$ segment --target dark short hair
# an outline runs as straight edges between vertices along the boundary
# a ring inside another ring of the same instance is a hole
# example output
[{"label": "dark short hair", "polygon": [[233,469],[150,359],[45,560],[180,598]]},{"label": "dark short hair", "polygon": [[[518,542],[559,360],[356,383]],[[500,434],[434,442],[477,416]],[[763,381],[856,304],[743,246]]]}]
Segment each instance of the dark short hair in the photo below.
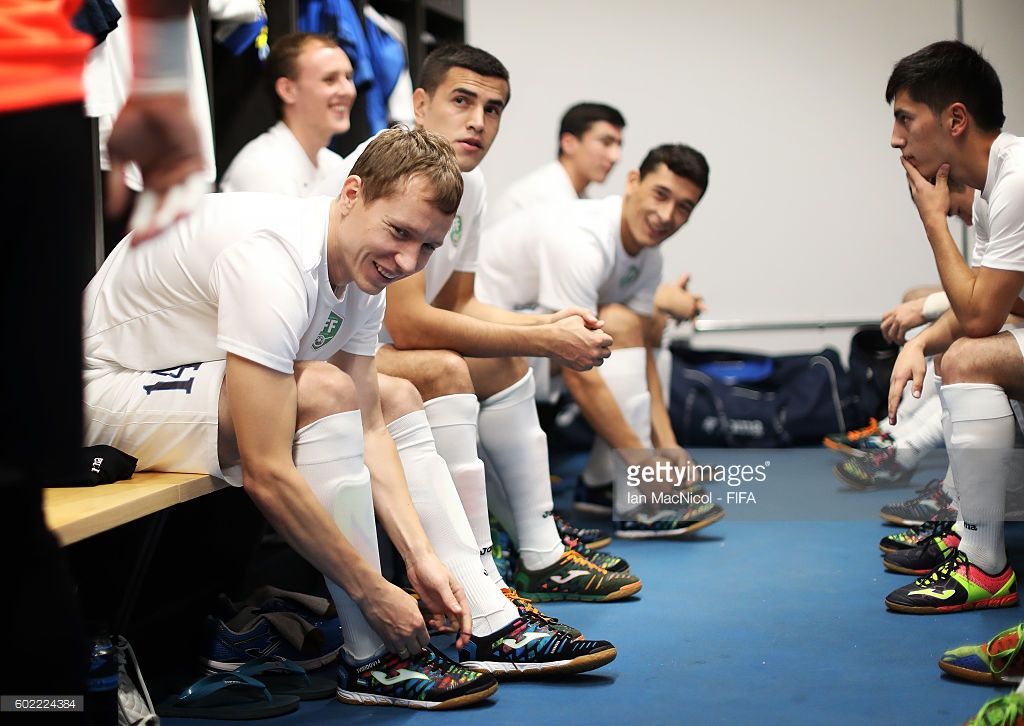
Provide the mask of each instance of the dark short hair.
[{"label": "dark short hair", "polygon": [[977,50],[959,41],[939,41],[903,58],[895,65],[886,87],[885,96],[887,103],[892,103],[898,92],[905,89],[914,101],[926,104],[937,116],[952,103],[962,102],[982,131],[998,131],[1005,121],[1001,83],[995,70]]},{"label": "dark short hair", "polygon": [[703,154],[689,146],[680,144],[665,144],[654,148],[647,154],[639,168],[640,179],[644,178],[647,174],[655,170],[662,164],[666,165],[669,170],[676,175],[691,181],[702,190],[701,196],[706,192],[709,179],[709,166]]},{"label": "dark short hair", "polygon": [[500,78],[509,84],[509,73],[505,66],[495,57],[489,53],[478,48],[464,44],[447,44],[439,47],[428,54],[423,63],[420,74],[419,86],[432,95],[444,80],[449,70],[454,67],[463,68],[482,76]]},{"label": "dark short hair", "polygon": [[561,119],[559,131],[559,157],[562,154],[560,140],[563,134],[569,133],[579,139],[592,127],[594,123],[604,121],[621,130],[626,126],[626,122],[622,114],[615,108],[605,104],[593,102],[581,102],[568,109]]},{"label": "dark short hair", "polygon": [[277,118],[283,118],[283,103],[276,90],[276,82],[278,78],[284,77],[294,80],[297,74],[297,59],[308,44],[315,43],[328,47],[341,47],[334,37],[324,34],[295,32],[283,35],[270,45],[270,51],[265,64],[264,75],[271,101]]}]

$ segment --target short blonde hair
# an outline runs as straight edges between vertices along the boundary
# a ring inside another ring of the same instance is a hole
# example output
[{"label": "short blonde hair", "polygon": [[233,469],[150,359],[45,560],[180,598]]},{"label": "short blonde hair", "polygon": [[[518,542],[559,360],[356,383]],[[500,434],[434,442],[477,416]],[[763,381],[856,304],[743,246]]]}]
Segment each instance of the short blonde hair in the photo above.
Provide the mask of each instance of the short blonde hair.
[{"label": "short blonde hair", "polygon": [[440,135],[421,129],[411,129],[400,126],[381,132],[370,142],[352,167],[350,174],[361,177],[363,184],[361,193],[366,205],[381,198],[399,193],[411,177],[419,176],[428,181],[433,188],[432,205],[445,214],[455,214],[461,201],[463,190],[463,180],[454,151],[448,141]]}]

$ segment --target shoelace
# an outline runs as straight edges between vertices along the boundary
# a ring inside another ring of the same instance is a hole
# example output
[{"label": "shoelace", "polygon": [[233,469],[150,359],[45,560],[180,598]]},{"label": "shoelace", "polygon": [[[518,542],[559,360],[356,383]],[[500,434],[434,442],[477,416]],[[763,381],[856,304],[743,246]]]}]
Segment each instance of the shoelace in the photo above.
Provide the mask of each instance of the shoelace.
[{"label": "shoelace", "polygon": [[567,549],[562,559],[568,560],[568,564],[576,564],[601,574],[607,574],[607,570],[595,564],[573,549]]},{"label": "shoelace", "polygon": [[558,624],[560,621],[556,618],[544,614],[536,608],[533,602],[523,597],[515,590],[511,588],[503,588],[502,591],[511,602],[518,609],[525,615],[544,624]]},{"label": "shoelace", "polygon": [[847,438],[851,441],[857,441],[872,435],[878,432],[878,425],[875,418],[870,418],[868,425],[860,429],[851,430],[847,434]]},{"label": "shoelace", "polygon": [[920,587],[924,587],[933,586],[940,582],[947,582],[951,577],[953,572],[962,565],[965,566],[969,565],[967,558],[958,548],[954,548],[949,558],[935,568],[932,572],[927,575],[917,579],[914,584]]},{"label": "shoelace", "polygon": [[[985,649],[991,659],[1005,659],[1001,667],[993,668],[993,672],[997,674],[1002,674],[1010,665],[1024,644],[1024,622],[1013,627],[1006,629],[995,636],[987,643]],[[992,652],[992,648],[996,641],[1007,636],[1014,631],[1016,632],[1016,644],[1012,647],[996,652]]]},{"label": "shoelace", "polygon": [[977,726],[982,726],[998,724],[1015,724],[1017,719],[1024,718],[1024,697],[1013,692],[1005,696],[999,697],[986,702],[971,723]]}]

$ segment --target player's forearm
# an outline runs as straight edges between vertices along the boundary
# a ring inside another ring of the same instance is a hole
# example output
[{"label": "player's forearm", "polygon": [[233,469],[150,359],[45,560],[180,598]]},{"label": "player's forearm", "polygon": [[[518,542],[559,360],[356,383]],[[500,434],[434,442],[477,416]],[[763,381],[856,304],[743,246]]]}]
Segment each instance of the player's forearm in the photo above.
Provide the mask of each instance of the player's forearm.
[{"label": "player's forearm", "polygon": [[973,270],[967,265],[949,231],[945,219],[940,222],[933,222],[926,225],[926,232],[932,248],[943,289],[947,296],[951,308],[961,325],[970,325],[982,316],[983,310],[975,295],[976,276]]},{"label": "player's forearm", "polygon": [[962,329],[953,311],[949,310],[908,344],[919,346],[924,356],[931,356],[943,353],[948,349],[952,342],[963,335]]},{"label": "player's forearm", "polygon": [[448,349],[470,357],[531,356],[545,356],[549,352],[544,344],[544,333],[534,326],[510,325],[479,320],[471,316],[431,307],[419,314],[405,316],[403,311],[390,307],[387,314],[386,325],[397,349],[404,350]]},{"label": "player's forearm", "polygon": [[538,325],[548,322],[548,316],[544,315],[519,313],[510,311],[482,302],[475,297],[471,297],[456,311],[482,321],[512,325]]},{"label": "player's forearm", "polygon": [[433,551],[412,503],[401,462],[393,441],[385,428],[381,428],[368,431],[364,434],[365,450],[365,460],[370,471],[375,514],[377,518],[407,565],[412,565],[425,553]]},{"label": "player's forearm", "polygon": [[610,390],[597,370],[581,372],[563,369],[563,376],[566,386],[579,406],[584,417],[598,435],[607,441],[613,449],[642,449],[643,444],[624,417]]},{"label": "player's forearm", "polygon": [[257,465],[247,468],[243,462],[245,490],[274,529],[305,559],[328,578],[337,583],[358,603],[364,602],[367,594],[381,577],[380,573],[367,562],[339,530],[333,519],[317,500],[311,489],[294,466],[282,464],[278,466]]},{"label": "player's forearm", "polygon": [[675,436],[664,400],[664,394],[652,349],[648,347],[646,372],[651,401],[651,408],[652,442],[655,448],[675,448],[679,446]]}]

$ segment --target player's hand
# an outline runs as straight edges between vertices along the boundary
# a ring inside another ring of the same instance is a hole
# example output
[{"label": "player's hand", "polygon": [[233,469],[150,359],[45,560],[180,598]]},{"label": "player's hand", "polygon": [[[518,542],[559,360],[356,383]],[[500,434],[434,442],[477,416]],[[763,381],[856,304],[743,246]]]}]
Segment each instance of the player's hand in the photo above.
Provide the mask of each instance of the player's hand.
[{"label": "player's hand", "polygon": [[934,184],[923,177],[913,165],[901,156],[901,162],[906,172],[908,183],[912,197],[923,223],[927,226],[937,224],[945,226],[950,203],[948,185],[949,164],[943,164],[939,167]]},{"label": "player's hand", "polygon": [[890,424],[895,425],[897,421],[897,410],[908,382],[912,382],[911,393],[915,398],[920,398],[927,365],[922,347],[914,343],[919,339],[915,339],[903,347],[895,363],[891,377],[888,401],[888,415]]},{"label": "player's hand", "polygon": [[388,651],[404,657],[417,653],[429,643],[430,638],[416,600],[403,590],[380,577],[374,586],[367,588],[364,599],[359,603],[361,611],[371,627],[382,639]]},{"label": "player's hand", "polygon": [[920,298],[901,304],[883,315],[880,327],[883,336],[887,341],[903,345],[906,340],[906,333],[910,330],[924,324],[927,320],[923,313],[924,305],[926,298]]},{"label": "player's hand", "polygon": [[573,316],[579,316],[587,327],[592,330],[597,330],[603,327],[604,321],[599,319],[592,311],[580,307],[572,306],[553,313],[548,316],[546,323],[554,323]]},{"label": "player's hand", "polygon": [[124,211],[128,201],[128,192],[123,183],[124,166],[133,161],[140,167],[145,190],[138,197],[129,226],[134,232],[132,244],[138,244],[155,235],[179,218],[188,215],[208,189],[201,177],[204,162],[187,95],[178,93],[152,95],[132,94],[117,118],[108,141],[111,169],[107,192],[109,214],[117,215]]},{"label": "player's hand", "polygon": [[455,642],[456,648],[461,648],[468,644],[472,628],[472,616],[461,584],[440,561],[433,553],[418,558],[415,563],[407,565],[407,575],[411,584],[420,597],[424,610],[432,615],[429,619],[434,627],[443,632],[455,632],[459,634]]},{"label": "player's hand", "polygon": [[656,309],[677,321],[683,321],[692,319],[704,312],[706,308],[703,297],[692,294],[687,288],[690,281],[690,273],[685,273],[674,283],[663,283],[659,285],[656,291],[654,300]]},{"label": "player's hand", "polygon": [[547,347],[549,357],[560,365],[576,371],[585,371],[602,364],[611,353],[612,337],[599,328],[593,330],[580,315],[572,315],[550,324],[551,341]]}]

